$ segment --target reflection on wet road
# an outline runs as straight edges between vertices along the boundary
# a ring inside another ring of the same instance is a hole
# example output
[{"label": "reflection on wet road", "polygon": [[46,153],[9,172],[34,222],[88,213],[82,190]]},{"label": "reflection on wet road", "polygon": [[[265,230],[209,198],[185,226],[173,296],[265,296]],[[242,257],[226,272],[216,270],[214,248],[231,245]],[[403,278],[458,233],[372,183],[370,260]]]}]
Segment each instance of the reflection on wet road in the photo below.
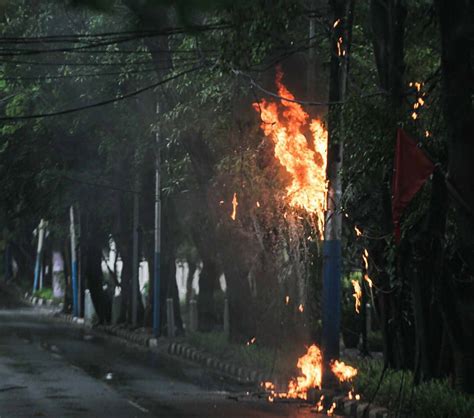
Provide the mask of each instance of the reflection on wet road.
[{"label": "reflection on wet road", "polygon": [[167,355],[111,341],[82,329],[52,321],[34,309],[0,310],[0,417],[154,417],[190,417],[215,418],[219,417],[254,418],[286,417],[297,418],[321,416],[311,412],[309,406],[290,404],[271,404],[256,398],[234,395],[244,393],[248,388],[237,386],[211,375],[206,369],[171,358]]}]

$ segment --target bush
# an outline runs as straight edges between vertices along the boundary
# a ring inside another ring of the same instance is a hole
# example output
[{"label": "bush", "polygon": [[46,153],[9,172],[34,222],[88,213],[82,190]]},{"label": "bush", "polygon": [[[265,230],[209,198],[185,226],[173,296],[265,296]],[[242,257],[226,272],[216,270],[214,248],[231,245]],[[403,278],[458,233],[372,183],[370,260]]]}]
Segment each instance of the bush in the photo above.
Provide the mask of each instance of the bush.
[{"label": "bush", "polygon": [[50,288],[44,288],[37,290],[34,292],[34,296],[36,296],[36,297],[51,300],[53,299],[53,290]]},{"label": "bush", "polygon": [[383,350],[383,337],[382,332],[378,331],[373,331],[369,333],[368,334],[368,346],[370,351],[377,352],[382,352]]},{"label": "bush", "polygon": [[361,360],[358,365],[358,373],[353,383],[356,391],[361,394],[364,399],[370,401],[376,392],[373,403],[385,407],[394,412],[405,411],[415,418],[469,418],[474,416],[474,397],[463,394],[452,388],[447,380],[433,380],[424,382],[417,386],[413,386],[413,373],[409,371],[403,371],[387,370],[378,390],[377,388],[383,368],[383,362],[376,360]]}]

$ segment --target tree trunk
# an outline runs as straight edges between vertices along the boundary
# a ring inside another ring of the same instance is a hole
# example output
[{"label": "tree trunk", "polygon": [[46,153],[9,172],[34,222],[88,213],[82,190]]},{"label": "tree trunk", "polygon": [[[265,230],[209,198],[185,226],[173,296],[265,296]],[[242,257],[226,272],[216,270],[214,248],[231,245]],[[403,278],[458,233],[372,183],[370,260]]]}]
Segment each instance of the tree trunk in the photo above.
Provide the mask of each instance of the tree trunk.
[{"label": "tree trunk", "polygon": [[473,73],[472,62],[472,39],[473,35],[472,18],[474,11],[474,3],[464,0],[439,0],[437,4],[438,8],[441,33],[442,55],[442,95],[444,118],[447,126],[449,141],[449,156],[448,177],[465,202],[465,208],[458,207],[454,214],[454,221],[456,226],[457,248],[462,264],[458,271],[457,277],[451,277],[458,282],[443,282],[444,290],[443,297],[451,296],[452,304],[443,303],[443,314],[454,352],[454,359],[456,382],[458,386],[468,393],[474,393],[474,311],[471,306],[474,296],[474,237],[472,233],[474,226],[474,111],[472,101]]}]

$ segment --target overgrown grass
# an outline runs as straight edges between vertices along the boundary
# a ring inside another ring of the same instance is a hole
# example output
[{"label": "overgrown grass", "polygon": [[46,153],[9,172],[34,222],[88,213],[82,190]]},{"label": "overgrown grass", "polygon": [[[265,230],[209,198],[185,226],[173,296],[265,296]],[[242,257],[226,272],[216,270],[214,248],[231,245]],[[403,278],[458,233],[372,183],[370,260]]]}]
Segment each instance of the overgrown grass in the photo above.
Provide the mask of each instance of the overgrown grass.
[{"label": "overgrown grass", "polygon": [[49,299],[53,299],[53,290],[50,288],[44,288],[37,290],[34,292],[34,296],[41,298],[51,300]]},{"label": "overgrown grass", "polygon": [[237,344],[229,342],[225,334],[221,332],[201,333],[197,332],[188,335],[187,339],[190,344],[219,358],[247,368],[273,374],[275,376],[290,376],[294,375],[296,362],[293,353],[277,351],[270,348],[261,346],[256,342],[250,345],[242,344]]},{"label": "overgrown grass", "polygon": [[226,335],[221,332],[201,333],[197,332],[189,335],[189,343],[221,359],[226,360],[251,369],[265,370],[267,371],[272,369],[274,356],[274,351],[263,347],[259,347],[257,344],[243,345],[230,343]]},{"label": "overgrown grass", "polygon": [[361,394],[365,400],[371,400],[375,396],[373,403],[385,407],[394,412],[403,411],[410,412],[415,418],[470,418],[474,416],[474,397],[463,394],[453,389],[447,380],[432,380],[413,387],[413,374],[409,371],[401,371],[387,370],[378,390],[377,389],[383,369],[382,361],[375,360],[363,360],[357,365],[359,371],[357,376],[354,380],[354,386],[357,392]]}]

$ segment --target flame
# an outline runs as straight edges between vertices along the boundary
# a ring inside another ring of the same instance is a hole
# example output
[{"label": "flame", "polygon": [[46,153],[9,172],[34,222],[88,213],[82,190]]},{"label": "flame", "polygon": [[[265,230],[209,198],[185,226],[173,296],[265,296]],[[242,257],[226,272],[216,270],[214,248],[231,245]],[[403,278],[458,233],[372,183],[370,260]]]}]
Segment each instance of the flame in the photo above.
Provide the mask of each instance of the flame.
[{"label": "flame", "polygon": [[368,270],[368,250],[366,249],[364,249],[364,251],[362,255],[362,257],[364,264],[365,270]]},{"label": "flame", "polygon": [[232,202],[233,209],[232,211],[231,218],[234,222],[235,221],[237,213],[238,200],[237,199],[237,194],[238,193],[234,192]]},{"label": "flame", "polygon": [[431,134],[429,130],[425,130],[425,137],[427,138],[431,136]]},{"label": "flame", "polygon": [[260,204],[258,200],[256,203],[256,207],[260,208]]},{"label": "flame", "polygon": [[301,303],[298,307],[299,312],[303,313],[304,311],[304,305],[302,304]]},{"label": "flame", "polygon": [[355,309],[357,313],[360,313],[361,299],[362,294],[361,287],[359,281],[355,280],[351,280],[354,290],[353,296],[355,300]]},{"label": "flame", "polygon": [[343,362],[337,361],[339,360],[335,360],[330,363],[331,370],[338,379],[341,382],[348,381],[350,380],[357,375],[357,369],[351,366],[347,365]]},{"label": "flame", "polygon": [[274,384],[272,382],[268,381],[264,382],[260,385],[262,386],[267,390],[274,390],[275,388]]},{"label": "flame", "polygon": [[348,399],[350,400],[354,400],[354,399],[358,401],[361,399],[360,395],[358,394],[354,394],[354,388],[353,388],[349,391],[348,395]]},{"label": "flame", "polygon": [[322,412],[324,409],[323,401],[324,399],[324,395],[321,395],[321,396],[317,404],[316,405],[316,411],[318,412]]},{"label": "flame", "polygon": [[[272,140],[275,146],[274,155],[291,176],[291,183],[286,189],[288,201],[291,206],[304,209],[311,214],[315,214],[320,238],[323,239],[324,221],[324,213],[326,209],[327,186],[326,175],[328,134],[321,121],[317,119],[310,120],[308,115],[299,104],[282,99],[280,103],[272,102],[262,99],[259,103],[253,103],[254,109],[259,112],[262,120],[261,128],[266,136]],[[290,100],[294,100],[294,96],[290,92],[282,83],[283,73],[278,69],[276,76],[276,83],[279,95]],[[314,143],[314,151],[309,145],[305,133],[309,129]]]},{"label": "flame", "polygon": [[337,46],[338,56],[343,56],[345,55],[345,51],[343,49],[343,38],[341,37],[339,37],[337,41]]},{"label": "flame", "polygon": [[356,226],[354,227],[356,234],[357,237],[362,236],[362,231]]},{"label": "flame", "polygon": [[285,298],[285,303],[287,306],[290,300],[290,297],[287,295]]},{"label": "flame", "polygon": [[336,407],[336,403],[334,401],[331,406],[327,411],[326,414],[329,416],[333,416],[333,413]]},{"label": "flame", "polygon": [[322,355],[320,349],[314,344],[308,348],[307,353],[298,359],[297,367],[301,370],[302,375],[289,382],[287,396],[290,398],[296,398],[307,399],[307,394],[308,390],[316,387],[321,389],[322,375]]},{"label": "flame", "polygon": [[334,28],[336,28],[340,22],[342,20],[338,19],[334,22],[333,27]]},{"label": "flame", "polygon": [[[268,400],[272,402],[275,398],[307,399],[308,390],[316,388],[321,389],[322,381],[322,354],[318,346],[313,344],[308,348],[306,353],[298,359],[297,366],[301,371],[301,376],[291,380],[288,384],[288,388],[287,392],[277,392],[273,383],[269,381],[263,382],[260,385],[269,393]],[[354,377],[357,373],[357,369],[336,360],[330,362],[330,368],[340,382],[348,381]],[[316,406],[318,412],[323,411],[318,407],[322,407],[322,402],[325,396],[321,396],[319,401]]]},{"label": "flame", "polygon": [[364,277],[364,279],[368,284],[371,289],[373,287],[373,283],[367,272],[369,267],[368,260],[369,255],[367,249],[364,249],[364,251],[362,257],[364,264],[365,272]]},{"label": "flame", "polygon": [[249,341],[247,341],[246,345],[248,346],[254,344],[256,341],[256,337],[252,337]]}]

